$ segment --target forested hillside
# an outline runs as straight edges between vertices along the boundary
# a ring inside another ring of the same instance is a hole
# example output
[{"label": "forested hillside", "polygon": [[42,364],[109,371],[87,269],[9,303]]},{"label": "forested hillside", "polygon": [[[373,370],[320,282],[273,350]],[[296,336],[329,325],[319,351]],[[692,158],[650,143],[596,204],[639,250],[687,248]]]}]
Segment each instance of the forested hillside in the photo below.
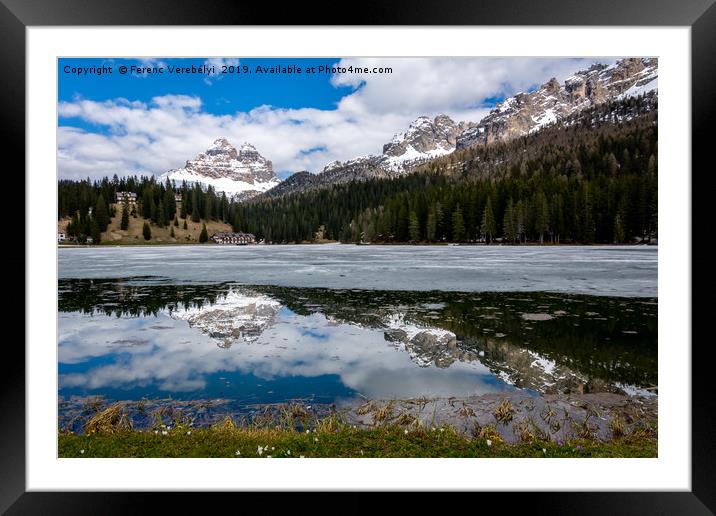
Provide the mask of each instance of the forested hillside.
[{"label": "forested hillside", "polygon": [[[524,137],[509,142],[469,148],[432,161],[413,174],[391,179],[378,179],[334,185],[318,190],[276,198],[259,197],[243,203],[233,202],[211,190],[185,184],[159,183],[152,177],[106,178],[100,181],[60,181],[58,187],[58,217],[72,217],[67,233],[80,239],[106,230],[112,216],[138,216],[161,228],[175,223],[176,193],[181,196],[179,219],[227,221],[238,231],[247,231],[271,243],[312,241],[320,228],[324,239],[348,242],[493,242],[616,243],[653,240],[657,235],[658,134],[656,93],[606,103]],[[137,193],[137,205],[130,214],[114,207],[115,193],[124,191]]]}]

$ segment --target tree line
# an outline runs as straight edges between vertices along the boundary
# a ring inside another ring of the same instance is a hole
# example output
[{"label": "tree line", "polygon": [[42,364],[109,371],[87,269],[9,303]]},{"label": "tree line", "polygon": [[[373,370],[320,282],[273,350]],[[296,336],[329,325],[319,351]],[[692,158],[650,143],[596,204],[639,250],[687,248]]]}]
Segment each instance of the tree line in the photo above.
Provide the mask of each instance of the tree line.
[{"label": "tree line", "polygon": [[[235,231],[250,232],[269,243],[311,242],[320,228],[325,239],[347,242],[411,242],[602,243],[649,241],[657,237],[658,132],[656,94],[602,104],[538,132],[508,142],[460,150],[426,164],[411,175],[333,185],[324,189],[272,198],[260,197],[240,203],[229,200],[225,194],[195,185],[160,182],[150,176],[58,182],[58,217],[72,217],[67,233],[78,238],[92,236],[96,243],[116,212],[113,204],[116,192],[132,192],[138,195],[136,207],[123,206],[121,227],[127,228],[129,217],[143,217],[146,222],[144,237],[150,239],[150,224],[164,227],[190,218],[194,222],[213,220],[231,224]],[[181,198],[178,216],[175,194]],[[202,231],[203,242],[209,237]]]}]

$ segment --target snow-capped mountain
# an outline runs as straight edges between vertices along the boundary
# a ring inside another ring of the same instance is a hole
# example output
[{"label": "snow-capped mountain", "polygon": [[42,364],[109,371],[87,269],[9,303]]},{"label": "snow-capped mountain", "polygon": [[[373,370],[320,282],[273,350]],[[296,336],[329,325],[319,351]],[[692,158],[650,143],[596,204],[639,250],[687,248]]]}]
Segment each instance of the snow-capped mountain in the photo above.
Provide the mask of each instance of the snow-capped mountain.
[{"label": "snow-capped mountain", "polygon": [[282,305],[273,298],[248,291],[235,290],[230,292],[224,297],[211,304],[200,307],[194,307],[173,311],[170,316],[175,319],[187,321],[191,327],[196,327],[216,341],[218,347],[227,348],[237,342],[250,343],[256,341],[267,328],[274,324],[276,316]]},{"label": "snow-capped mountain", "polygon": [[474,124],[464,122],[456,123],[448,115],[441,114],[431,120],[428,116],[421,116],[411,123],[407,131],[395,135],[391,141],[383,146],[383,159],[381,165],[386,168],[395,170],[405,168],[428,159],[451,153],[456,149],[457,136]]},{"label": "snow-capped mountain", "polygon": [[464,131],[457,139],[457,148],[465,148],[477,145],[484,145],[499,141],[506,141],[538,130],[546,125],[562,120],[589,107],[609,101],[642,94],[658,88],[658,62],[656,58],[628,58],[617,61],[614,65],[596,64],[586,70],[580,71],[569,77],[561,85],[554,77],[535,91],[530,93],[520,93],[503,101],[476,125]]},{"label": "snow-capped mountain", "polygon": [[330,163],[318,174],[299,172],[288,178],[279,186],[267,191],[263,196],[276,197],[318,189],[337,184],[376,178],[395,177],[413,172],[421,165],[435,158],[449,154],[458,149],[508,140],[529,134],[551,124],[576,117],[583,110],[606,102],[644,94],[658,89],[658,60],[654,58],[624,58],[611,65],[595,64],[588,69],[576,72],[561,84],[554,78],[533,92],[523,93],[507,98],[478,123],[453,121],[448,115],[440,114],[433,119],[421,115],[403,132],[397,134],[383,146],[383,154],[360,156],[344,162],[336,161]]},{"label": "snow-capped mountain", "polygon": [[273,170],[272,163],[261,155],[254,146],[245,142],[238,150],[230,144],[226,138],[219,138],[204,152],[199,154],[192,160],[188,160],[183,168],[170,170],[160,176],[161,180],[169,179],[179,184],[183,181],[193,184],[198,183],[205,186],[211,185],[218,193],[223,192],[230,197],[238,195],[249,197],[265,191],[279,184],[280,180],[276,176]]},{"label": "snow-capped mountain", "polygon": [[268,197],[275,197],[324,187],[328,185],[375,178],[394,177],[412,172],[417,166],[431,159],[451,153],[455,150],[458,135],[474,124],[462,122],[456,123],[449,116],[442,114],[432,119],[426,116],[421,116],[411,123],[406,131],[394,135],[390,142],[384,144],[382,154],[361,156],[343,162],[334,161],[326,165],[320,173],[313,175],[307,172],[299,172],[289,177],[279,186],[265,193]]}]

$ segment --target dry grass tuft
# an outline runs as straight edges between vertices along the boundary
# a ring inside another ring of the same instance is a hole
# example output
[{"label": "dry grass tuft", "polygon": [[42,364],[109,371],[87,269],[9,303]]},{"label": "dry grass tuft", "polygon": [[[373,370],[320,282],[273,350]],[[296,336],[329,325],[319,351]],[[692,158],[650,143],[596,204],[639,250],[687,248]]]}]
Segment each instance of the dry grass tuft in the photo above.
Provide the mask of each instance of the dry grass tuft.
[{"label": "dry grass tuft", "polygon": [[91,418],[87,422],[84,426],[84,430],[86,434],[113,434],[121,432],[132,431],[132,423],[122,403],[116,403],[96,414]]},{"label": "dry grass tuft", "polygon": [[391,400],[382,407],[376,409],[373,413],[373,420],[376,424],[388,422],[392,418],[393,414],[393,401]]},{"label": "dry grass tuft", "polygon": [[509,399],[504,399],[497,408],[494,413],[495,418],[498,422],[506,425],[508,423],[512,420],[515,412],[515,410]]},{"label": "dry grass tuft", "polygon": [[482,439],[489,440],[495,443],[501,443],[502,439],[499,433],[494,425],[486,425],[481,427],[477,433],[477,438]]},{"label": "dry grass tuft", "polygon": [[359,407],[355,412],[359,415],[365,415],[369,413],[374,411],[376,409],[375,405],[373,401],[368,401],[370,402],[365,403]]},{"label": "dry grass tuft", "polygon": [[609,427],[612,433],[612,439],[619,439],[625,436],[627,432],[626,424],[620,415],[616,414],[612,416],[609,425]]},{"label": "dry grass tuft", "polygon": [[458,414],[462,417],[475,417],[476,415],[473,409],[469,406],[465,405],[458,412]]},{"label": "dry grass tuft", "polygon": [[527,418],[524,418],[513,426],[513,431],[518,438],[522,442],[533,442],[535,439],[535,435],[533,431],[534,425],[532,421]]},{"label": "dry grass tuft", "polygon": [[398,425],[405,426],[412,424],[416,421],[416,417],[408,411],[402,411],[395,421]]}]

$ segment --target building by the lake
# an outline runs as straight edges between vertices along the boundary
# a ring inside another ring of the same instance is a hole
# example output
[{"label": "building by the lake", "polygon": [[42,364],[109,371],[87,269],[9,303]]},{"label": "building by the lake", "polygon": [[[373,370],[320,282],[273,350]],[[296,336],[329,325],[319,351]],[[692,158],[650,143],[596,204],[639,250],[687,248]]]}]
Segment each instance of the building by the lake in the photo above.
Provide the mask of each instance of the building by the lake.
[{"label": "building by the lake", "polygon": [[133,192],[116,192],[116,203],[126,204],[130,206],[137,204],[137,194]]},{"label": "building by the lake", "polygon": [[217,244],[227,245],[247,245],[256,243],[255,237],[252,233],[234,232],[218,232],[211,236],[212,241]]}]

